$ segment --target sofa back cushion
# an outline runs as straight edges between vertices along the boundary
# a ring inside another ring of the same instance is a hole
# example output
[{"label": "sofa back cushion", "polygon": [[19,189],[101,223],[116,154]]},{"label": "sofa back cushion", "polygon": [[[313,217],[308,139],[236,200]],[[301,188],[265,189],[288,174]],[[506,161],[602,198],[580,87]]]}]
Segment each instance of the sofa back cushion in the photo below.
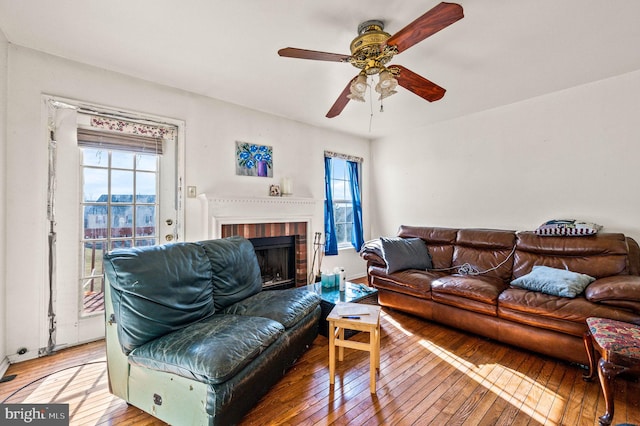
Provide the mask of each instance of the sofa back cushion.
[{"label": "sofa back cushion", "polygon": [[516,239],[514,231],[502,230],[472,229],[462,229],[458,231],[452,261],[452,266],[460,266],[466,263],[472,266],[477,270],[481,272],[488,271],[483,276],[498,278],[505,282],[511,281],[511,270],[513,263],[513,258],[512,254]]},{"label": "sofa back cushion", "polygon": [[452,257],[457,234],[458,230],[450,228],[426,227],[422,227],[402,225],[399,229],[398,236],[405,238],[421,238],[425,243],[432,260],[432,266],[434,269],[447,268],[451,266]]},{"label": "sofa back cushion", "polygon": [[513,268],[513,279],[518,278],[531,272],[534,265],[543,265],[560,269],[564,269],[598,278],[622,274],[628,274],[628,248],[627,241],[624,235],[619,233],[602,233],[592,236],[568,237],[539,236],[532,232],[519,232],[517,236],[516,249]]},{"label": "sofa back cushion", "polygon": [[250,241],[242,237],[235,236],[222,239],[203,241],[198,243],[203,249],[210,262],[211,268],[213,298],[216,311],[221,310],[262,290],[262,280],[259,266],[253,246]]},{"label": "sofa back cushion", "polygon": [[423,240],[419,238],[406,238],[396,237],[394,238],[380,237],[382,248],[382,256],[386,264],[386,273],[389,274],[402,270],[409,269],[419,269],[424,270],[432,268],[432,264],[431,257]]},{"label": "sofa back cushion", "polygon": [[128,354],[134,349],[158,337],[182,328],[212,314],[214,310],[211,282],[211,268],[203,249],[195,243],[177,243],[173,244],[116,250],[104,256],[104,269],[110,285],[119,341],[124,353]]}]

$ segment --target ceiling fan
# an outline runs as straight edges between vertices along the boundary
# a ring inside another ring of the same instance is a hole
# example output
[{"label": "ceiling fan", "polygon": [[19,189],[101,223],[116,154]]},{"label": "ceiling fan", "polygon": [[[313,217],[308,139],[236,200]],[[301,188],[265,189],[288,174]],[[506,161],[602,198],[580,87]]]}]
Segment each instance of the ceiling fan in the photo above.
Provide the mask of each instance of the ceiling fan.
[{"label": "ceiling fan", "polygon": [[431,102],[441,99],[444,95],[445,89],[400,65],[387,65],[394,56],[463,18],[463,9],[459,4],[442,2],[393,35],[384,32],[384,23],[379,20],[371,20],[361,23],[358,27],[358,36],[350,43],[351,55],[346,55],[287,47],[277,51],[280,56],[294,58],[351,63],[355,67],[361,69],[360,73],[349,82],[325,117],[332,118],[340,114],[350,100],[363,101],[366,89],[368,76],[377,74],[380,80],[374,89],[380,94],[380,100],[396,93],[395,89],[398,85]]}]

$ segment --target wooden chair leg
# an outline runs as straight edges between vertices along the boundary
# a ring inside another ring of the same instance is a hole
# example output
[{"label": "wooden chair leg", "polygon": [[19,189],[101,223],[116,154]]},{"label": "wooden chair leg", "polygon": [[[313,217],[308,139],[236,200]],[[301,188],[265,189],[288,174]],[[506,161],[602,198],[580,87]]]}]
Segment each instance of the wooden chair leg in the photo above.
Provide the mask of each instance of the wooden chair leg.
[{"label": "wooden chair leg", "polygon": [[615,379],[617,375],[626,370],[626,368],[612,363],[601,357],[599,364],[598,374],[605,401],[605,414],[599,418],[599,422],[600,426],[609,426],[612,421],[614,413],[614,401]]},{"label": "wooden chair leg", "polygon": [[596,375],[596,361],[594,351],[593,341],[592,340],[591,334],[588,330],[583,336],[583,340],[586,351],[588,358],[589,365],[588,366],[588,372],[585,374],[583,374],[583,380],[587,381],[591,381]]},{"label": "wooden chair leg", "polygon": [[[614,416],[614,403],[615,381],[619,374],[640,374],[640,355],[637,350],[637,337],[640,330],[637,325],[609,319],[592,317],[586,319],[587,331],[583,336],[583,340],[587,353],[589,364],[589,372],[582,377],[587,381],[593,378],[596,369],[605,402],[605,412],[599,419],[599,426],[610,426]],[[597,354],[600,358],[596,368],[595,359]]]}]

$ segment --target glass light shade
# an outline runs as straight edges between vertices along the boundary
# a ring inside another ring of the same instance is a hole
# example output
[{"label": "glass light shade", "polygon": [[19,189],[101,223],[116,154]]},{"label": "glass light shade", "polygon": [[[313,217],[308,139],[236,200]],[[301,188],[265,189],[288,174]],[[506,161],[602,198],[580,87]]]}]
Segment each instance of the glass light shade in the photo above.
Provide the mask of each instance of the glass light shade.
[{"label": "glass light shade", "polygon": [[377,99],[380,100],[384,99],[386,98],[397,93],[397,91],[383,88],[383,89],[377,92],[380,93],[380,97]]},{"label": "glass light shade", "polygon": [[355,93],[362,95],[365,93],[367,86],[367,79],[366,75],[360,74],[352,81],[352,82],[350,86],[350,90],[352,94],[357,94]]},{"label": "glass light shade", "polygon": [[[388,70],[383,70],[379,75],[379,81],[375,88],[376,92],[381,93],[381,95],[384,91],[393,92],[395,93],[394,90],[397,86],[398,82]],[[390,93],[383,97],[383,98],[388,96],[394,93]]]},{"label": "glass light shade", "polygon": [[365,98],[364,98],[363,94],[355,93],[353,92],[349,94],[348,93],[347,98],[348,98],[355,101],[361,102],[365,102]]}]

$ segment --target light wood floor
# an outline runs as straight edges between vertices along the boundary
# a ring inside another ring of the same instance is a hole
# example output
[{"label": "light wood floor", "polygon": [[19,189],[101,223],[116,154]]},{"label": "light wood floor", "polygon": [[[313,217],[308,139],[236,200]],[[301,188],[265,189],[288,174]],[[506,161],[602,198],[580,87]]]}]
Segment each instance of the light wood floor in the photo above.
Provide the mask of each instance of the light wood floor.
[{"label": "light wood floor", "polygon": [[[368,353],[346,349],[345,361],[338,363],[335,387],[329,387],[327,338],[319,336],[291,370],[243,420],[242,425],[286,424],[293,425],[331,424],[374,425],[596,425],[598,416],[605,410],[598,382],[586,383],[581,378],[583,372],[579,367],[500,344],[393,311],[384,309],[382,316],[381,366],[376,396],[369,393]],[[51,356],[12,365],[5,375],[17,374],[14,380],[0,384],[0,399],[8,403],[30,402],[39,403],[61,402],[70,404],[71,425],[146,425],[163,423],[109,394],[106,374],[104,340],[57,352]],[[616,394],[614,424],[627,423],[640,425],[640,383],[619,379]],[[41,377],[38,381],[9,397],[12,392]],[[367,334],[359,333],[352,340],[365,341]]]}]

